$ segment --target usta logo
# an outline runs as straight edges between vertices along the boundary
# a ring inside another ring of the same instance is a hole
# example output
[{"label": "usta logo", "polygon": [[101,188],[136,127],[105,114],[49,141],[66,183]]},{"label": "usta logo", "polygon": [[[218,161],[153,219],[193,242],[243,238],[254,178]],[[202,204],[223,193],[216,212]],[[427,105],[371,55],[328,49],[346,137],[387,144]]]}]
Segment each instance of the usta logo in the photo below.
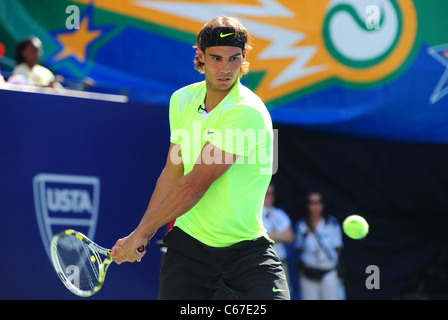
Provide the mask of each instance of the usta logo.
[{"label": "usta logo", "polygon": [[56,212],[69,212],[80,213],[85,212],[92,213],[93,208],[91,199],[88,192],[82,189],[67,189],[49,188],[46,190],[47,196],[47,204],[49,211]]}]

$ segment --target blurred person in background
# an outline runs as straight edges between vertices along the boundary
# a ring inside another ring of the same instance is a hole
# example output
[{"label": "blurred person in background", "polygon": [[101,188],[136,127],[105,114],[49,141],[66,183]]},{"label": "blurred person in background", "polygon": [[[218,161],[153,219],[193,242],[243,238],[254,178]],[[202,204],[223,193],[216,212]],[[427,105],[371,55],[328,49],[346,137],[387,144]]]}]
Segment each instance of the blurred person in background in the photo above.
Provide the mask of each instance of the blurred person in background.
[{"label": "blurred person in background", "polygon": [[63,87],[56,80],[55,76],[50,70],[39,64],[39,62],[42,56],[42,43],[39,38],[33,36],[24,39],[17,44],[16,51],[16,65],[13,70],[11,76],[8,80],[9,83],[20,84],[33,85],[45,87],[59,88]]},{"label": "blurred person in background", "polygon": [[305,217],[299,220],[295,226],[296,236],[295,246],[299,251],[300,255],[298,272],[299,272],[302,300],[337,300],[341,299],[341,283],[338,274],[337,268],[339,261],[339,257],[343,244],[341,227],[335,217],[328,215],[325,209],[325,201],[322,194],[318,192],[310,192],[306,198],[306,212]]},{"label": "blurred person in background", "polygon": [[288,279],[288,283],[290,283],[288,275],[289,275],[288,265],[287,263],[288,253],[285,244],[294,243],[294,233],[292,227],[291,219],[285,211],[280,208],[274,206],[276,198],[276,191],[275,186],[272,182],[268,187],[265,197],[262,215],[263,223],[270,238],[275,241],[274,248],[283,265],[286,274]]}]

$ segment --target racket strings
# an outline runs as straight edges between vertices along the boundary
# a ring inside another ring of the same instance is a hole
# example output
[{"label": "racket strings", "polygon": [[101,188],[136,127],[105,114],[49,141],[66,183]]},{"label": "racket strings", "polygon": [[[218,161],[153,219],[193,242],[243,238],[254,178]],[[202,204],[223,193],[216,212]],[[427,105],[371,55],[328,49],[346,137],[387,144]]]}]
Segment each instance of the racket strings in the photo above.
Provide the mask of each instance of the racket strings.
[{"label": "racket strings", "polygon": [[59,263],[61,270],[66,278],[73,286],[82,291],[91,291],[98,285],[100,274],[99,262],[87,244],[86,244],[81,240],[71,235],[67,235],[60,238],[57,244],[56,250]]}]

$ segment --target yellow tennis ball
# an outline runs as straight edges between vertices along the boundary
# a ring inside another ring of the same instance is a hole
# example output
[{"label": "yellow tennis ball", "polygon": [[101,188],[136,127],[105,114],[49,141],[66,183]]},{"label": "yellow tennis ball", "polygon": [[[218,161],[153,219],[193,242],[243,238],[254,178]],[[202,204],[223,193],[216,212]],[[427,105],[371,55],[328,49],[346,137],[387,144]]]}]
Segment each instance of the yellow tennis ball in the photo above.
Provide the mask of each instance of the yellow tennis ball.
[{"label": "yellow tennis ball", "polygon": [[94,263],[96,262],[95,256],[94,258],[94,255],[91,255],[91,258],[90,258],[93,264]]},{"label": "yellow tennis ball", "polygon": [[347,236],[351,237],[350,238],[358,240],[363,238],[368,234],[369,230],[369,225],[366,220],[362,217],[358,215],[351,215],[346,218],[343,223],[343,230]]}]

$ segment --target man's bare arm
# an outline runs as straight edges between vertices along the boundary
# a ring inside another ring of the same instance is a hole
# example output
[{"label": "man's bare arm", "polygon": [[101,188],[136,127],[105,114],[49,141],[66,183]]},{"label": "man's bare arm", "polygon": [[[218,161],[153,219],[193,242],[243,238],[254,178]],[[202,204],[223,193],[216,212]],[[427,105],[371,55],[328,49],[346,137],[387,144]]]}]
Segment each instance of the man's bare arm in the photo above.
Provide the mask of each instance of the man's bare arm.
[{"label": "man's bare arm", "polygon": [[[160,205],[163,200],[168,194],[171,189],[176,183],[179,179],[183,177],[184,173],[183,162],[175,163],[171,160],[175,157],[175,159],[181,159],[180,149],[180,145],[176,144],[171,144],[169,150],[168,155],[164,169],[163,169],[159,178],[157,181],[156,186],[152,195],[145,213],[140,222],[146,219],[147,215]],[[153,234],[148,237],[148,239],[152,238]]]},{"label": "man's bare arm", "polygon": [[[156,232],[161,227],[174,220],[188,211],[201,199],[212,183],[226,172],[237,158],[237,156],[232,154],[227,153],[207,142],[203,149],[199,158],[191,172],[177,180],[172,188],[168,190],[164,198],[160,202],[162,192],[153,200],[151,200],[147,210],[138,227],[127,237],[119,244],[122,250],[113,250],[114,260],[118,263],[126,261],[132,262],[140,258],[135,252],[135,248],[137,248]],[[210,162],[210,157],[214,160]]]}]

